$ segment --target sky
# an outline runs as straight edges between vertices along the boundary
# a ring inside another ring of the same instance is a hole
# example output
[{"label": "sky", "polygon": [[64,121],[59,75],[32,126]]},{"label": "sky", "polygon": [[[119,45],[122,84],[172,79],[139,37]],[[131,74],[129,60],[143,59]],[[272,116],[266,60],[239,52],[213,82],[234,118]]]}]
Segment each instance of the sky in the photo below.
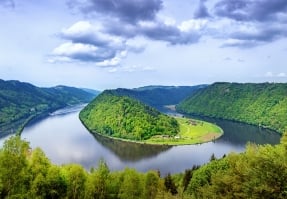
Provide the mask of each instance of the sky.
[{"label": "sky", "polygon": [[143,0],[48,0],[44,1],[32,0],[0,0],[0,79],[9,80],[19,80],[43,87],[62,85],[90,88],[102,90],[121,87],[132,88],[150,85],[186,85],[209,84],[215,82],[287,82],[287,0]]}]

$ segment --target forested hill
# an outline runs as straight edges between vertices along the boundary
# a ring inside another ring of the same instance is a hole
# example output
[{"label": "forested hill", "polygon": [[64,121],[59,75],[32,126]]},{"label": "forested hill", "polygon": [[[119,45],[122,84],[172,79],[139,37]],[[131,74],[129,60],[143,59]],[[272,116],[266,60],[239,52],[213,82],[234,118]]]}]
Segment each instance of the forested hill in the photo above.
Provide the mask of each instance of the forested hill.
[{"label": "forested hill", "polygon": [[17,131],[24,125],[26,121],[37,115],[57,109],[65,106],[77,104],[82,103],[86,103],[92,100],[95,96],[92,94],[81,89],[71,87],[63,86],[58,86],[50,88],[40,88],[28,83],[21,82],[12,80],[13,81],[8,81],[0,80],[0,135],[4,133],[13,133]]},{"label": "forested hill", "polygon": [[80,112],[80,119],[90,131],[114,137],[135,140],[145,140],[155,135],[176,135],[179,130],[179,126],[176,120],[169,116],[163,114],[151,107],[146,105],[132,97],[116,95],[114,91],[107,90],[99,95]]},{"label": "forested hill", "polygon": [[256,84],[248,83],[244,84],[234,83],[215,83],[183,101],[176,107],[178,111],[190,114],[196,114],[239,121],[270,128],[282,133],[287,130],[287,83],[264,83]]},{"label": "forested hill", "polygon": [[181,101],[187,97],[191,95],[200,89],[204,88],[208,85],[198,85],[196,86],[149,86],[132,89],[126,89],[122,88],[116,89],[113,91],[118,95],[129,96],[137,99],[149,105],[154,107],[158,107],[166,105],[178,104]]}]

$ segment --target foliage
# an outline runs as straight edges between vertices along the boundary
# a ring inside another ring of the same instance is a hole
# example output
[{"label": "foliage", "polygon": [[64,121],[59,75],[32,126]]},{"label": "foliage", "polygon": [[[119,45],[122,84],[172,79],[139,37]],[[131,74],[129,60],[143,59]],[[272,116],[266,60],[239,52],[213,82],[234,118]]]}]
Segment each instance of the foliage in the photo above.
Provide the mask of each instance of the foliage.
[{"label": "foliage", "polygon": [[168,194],[162,186],[164,180],[159,177],[158,172],[154,171],[150,171],[145,174],[137,172],[136,170],[128,168],[122,171],[110,172],[108,167],[104,161],[100,161],[98,167],[88,172],[84,170],[82,166],[74,164],[58,166],[51,163],[41,149],[37,148],[32,151],[26,141],[21,140],[19,135],[6,140],[3,147],[0,151],[0,198],[6,199],[15,198],[23,198],[50,199],[57,198],[62,199],[66,198],[75,199],[91,199],[95,198],[104,199],[119,199],[123,198],[136,199],[153,199],[157,197],[159,193]]},{"label": "foliage", "polygon": [[176,135],[179,130],[178,122],[173,118],[163,114],[153,108],[146,105],[135,99],[125,96],[120,96],[116,95],[111,91],[105,91],[97,97],[80,112],[80,119],[90,131],[113,137],[135,140],[145,140],[155,135]]},{"label": "foliage", "polygon": [[287,184],[286,180],[287,174],[287,151],[284,145],[286,141],[282,140],[282,144],[276,146],[264,145],[266,146],[248,145],[245,153],[239,154],[231,154],[220,160],[214,160],[195,171],[187,189],[189,195],[196,198],[212,198],[216,195],[216,198],[287,198]]},{"label": "foliage", "polygon": [[[40,88],[27,83],[23,83],[18,81],[6,81],[0,80],[0,134],[10,132],[12,131],[14,133],[25,124],[26,121],[37,115],[50,112],[65,106],[72,105],[80,103],[87,103],[93,99],[94,95],[80,89],[71,87],[62,86],[58,86],[50,88]],[[15,129],[18,124],[19,127]]]},{"label": "foliage", "polygon": [[230,154],[221,159],[216,159],[200,167],[195,166],[181,174],[168,175],[161,179],[157,171],[149,171],[146,173],[141,173],[133,169],[127,168],[122,171],[117,171],[111,172],[104,161],[100,161],[98,167],[88,172],[81,166],[75,164],[58,166],[52,164],[39,147],[32,151],[26,141],[20,139],[20,137],[12,137],[4,143],[3,147],[0,151],[0,198],[34,198],[38,199],[51,198],[66,198],[77,199],[81,198],[88,199],[96,198],[119,199],[123,198],[134,199],[154,199],[159,198],[163,199],[194,198],[267,198],[287,198],[287,162],[286,135],[284,135],[280,145],[274,146],[267,145],[261,146],[253,145],[249,144],[245,152],[241,154]]},{"label": "foliage", "polygon": [[254,84],[248,83],[244,84],[232,83],[216,83],[198,92],[180,103],[177,107],[178,111],[190,114],[195,114],[233,120],[261,126],[275,130],[282,133],[286,130],[287,126],[287,84],[279,83],[268,83]]},{"label": "foliage", "polygon": [[156,108],[159,108],[165,105],[177,104],[184,99],[199,90],[206,87],[206,85],[200,85],[196,86],[149,86],[133,89],[128,89],[120,88],[112,91],[116,94],[123,96],[127,96],[132,97],[141,101],[144,103]]},{"label": "foliage", "polygon": [[171,175],[169,174],[164,178],[164,182],[166,190],[172,194],[172,195],[176,195],[178,192],[175,184],[173,180],[172,179]]}]

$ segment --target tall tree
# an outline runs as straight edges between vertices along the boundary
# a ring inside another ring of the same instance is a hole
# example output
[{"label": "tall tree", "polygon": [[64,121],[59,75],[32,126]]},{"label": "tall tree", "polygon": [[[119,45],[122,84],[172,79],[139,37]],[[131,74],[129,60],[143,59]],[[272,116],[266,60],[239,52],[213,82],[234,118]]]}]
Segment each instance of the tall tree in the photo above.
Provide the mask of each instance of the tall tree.
[{"label": "tall tree", "polygon": [[140,175],[133,169],[125,169],[125,170],[123,173],[123,181],[120,189],[119,196],[120,199],[128,199],[126,198],[133,199],[138,199],[142,198],[143,192],[143,187]]},{"label": "tall tree", "polygon": [[145,181],[145,187],[144,198],[147,199],[154,199],[156,197],[158,189],[159,183],[159,177],[157,172],[155,171],[150,171],[146,174]]},{"label": "tall tree", "polygon": [[68,165],[63,168],[65,171],[65,173],[67,181],[67,197],[70,199],[77,199],[84,198],[84,194],[86,177],[86,173],[82,166],[74,164],[70,165]]},{"label": "tall tree", "polygon": [[176,186],[169,172],[168,174],[164,179],[164,183],[167,191],[168,191],[173,195],[177,194],[178,193],[177,190]]},{"label": "tall tree", "polygon": [[97,169],[92,171],[87,180],[86,185],[86,192],[85,197],[88,198],[94,198],[103,199],[108,198],[108,187],[107,189],[108,184],[107,184],[110,172],[108,167],[106,163],[102,160],[99,163],[98,167]]},{"label": "tall tree", "polygon": [[5,198],[5,197],[9,198],[13,196],[21,194],[25,195],[27,193],[29,186],[29,175],[27,171],[28,167],[28,163],[27,158],[30,152],[29,143],[25,141],[21,140],[19,136],[14,136],[4,142],[4,146],[0,153],[0,171],[1,193],[1,198]]}]

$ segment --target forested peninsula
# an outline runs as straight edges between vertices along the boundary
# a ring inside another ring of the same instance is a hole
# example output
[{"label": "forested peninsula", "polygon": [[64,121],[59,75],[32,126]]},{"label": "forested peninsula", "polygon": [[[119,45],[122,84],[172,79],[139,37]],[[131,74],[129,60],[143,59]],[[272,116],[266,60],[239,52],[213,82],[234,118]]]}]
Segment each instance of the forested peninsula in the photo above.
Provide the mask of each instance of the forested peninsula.
[{"label": "forested peninsula", "polygon": [[156,135],[175,136],[179,131],[179,125],[176,119],[161,113],[155,109],[133,98],[126,96],[120,96],[111,90],[106,90],[98,96],[80,112],[80,118],[84,125],[92,132],[108,136],[138,141],[142,140],[146,140]]},{"label": "forested peninsula", "polygon": [[177,111],[184,113],[191,114],[208,116],[225,119],[233,120],[256,125],[275,130],[281,133],[285,132],[287,129],[287,83],[262,83],[258,84],[252,83],[215,83],[199,91],[198,92],[186,99],[176,106]]},{"label": "forested peninsula", "polygon": [[214,124],[189,118],[174,117],[166,115],[132,97],[122,95],[117,88],[117,90],[107,90],[105,91],[97,97],[80,112],[80,118],[82,122],[90,132],[124,140],[148,144],[171,145],[181,145],[202,143],[217,139],[223,134],[223,130],[221,128]]},{"label": "forested peninsula", "polygon": [[13,80],[5,81],[0,79],[0,135],[11,133],[21,132],[21,130],[28,121],[37,116],[51,112],[63,107],[68,106],[74,105],[82,103],[87,103],[93,99],[97,95],[94,93],[88,92],[82,89],[72,87],[62,86],[57,86],[49,88],[41,88],[28,83]]}]

